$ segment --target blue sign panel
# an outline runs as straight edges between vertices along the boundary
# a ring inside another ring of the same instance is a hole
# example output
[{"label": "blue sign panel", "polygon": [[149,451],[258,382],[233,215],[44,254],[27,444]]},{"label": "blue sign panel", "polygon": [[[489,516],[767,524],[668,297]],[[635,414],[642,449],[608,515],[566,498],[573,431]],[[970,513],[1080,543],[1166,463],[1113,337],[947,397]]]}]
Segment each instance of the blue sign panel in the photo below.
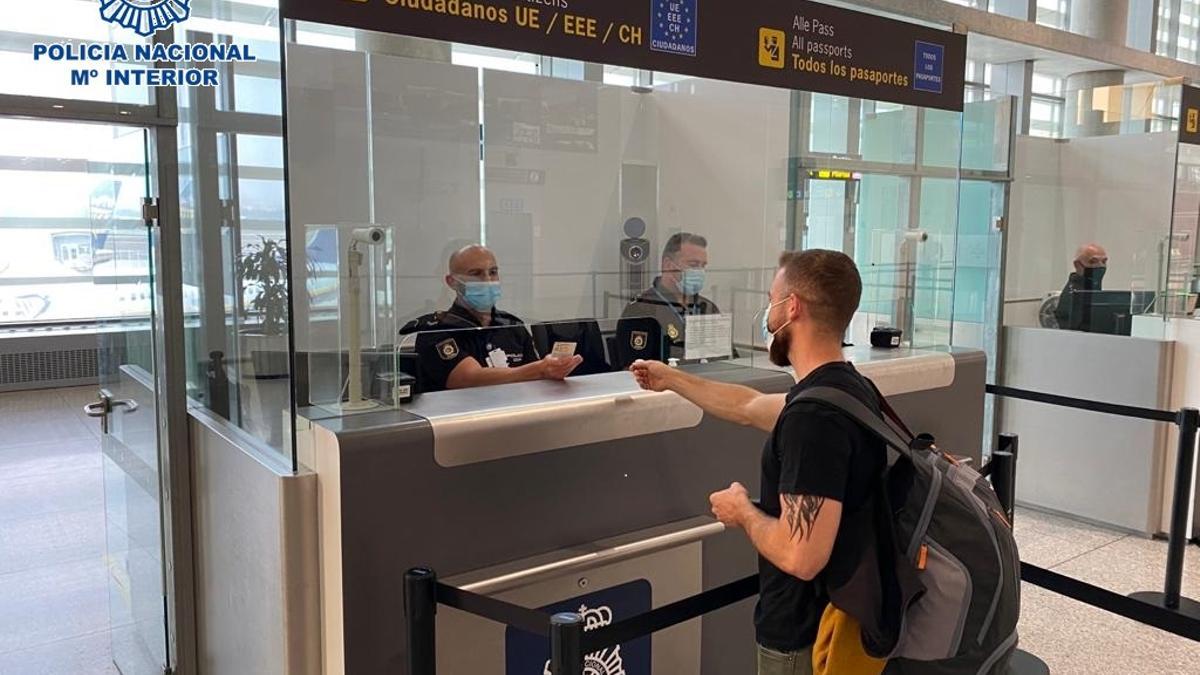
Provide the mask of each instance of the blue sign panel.
[{"label": "blue sign panel", "polygon": [[928,42],[918,41],[915,44],[915,65],[913,86],[917,90],[939,94],[943,91],[944,51],[944,46]]},{"label": "blue sign panel", "polygon": [[697,0],[651,0],[651,50],[689,56],[695,56],[697,52]]},{"label": "blue sign panel", "polygon": [[[651,607],[651,584],[645,580],[638,580],[540,608],[549,613],[572,612],[581,614],[585,622],[585,631],[594,630],[624,619],[649,611]],[[589,675],[651,675],[651,639],[647,636],[633,641],[588,654],[585,658],[585,672]],[[508,627],[506,634],[506,675],[549,675],[549,644],[546,638]]]}]

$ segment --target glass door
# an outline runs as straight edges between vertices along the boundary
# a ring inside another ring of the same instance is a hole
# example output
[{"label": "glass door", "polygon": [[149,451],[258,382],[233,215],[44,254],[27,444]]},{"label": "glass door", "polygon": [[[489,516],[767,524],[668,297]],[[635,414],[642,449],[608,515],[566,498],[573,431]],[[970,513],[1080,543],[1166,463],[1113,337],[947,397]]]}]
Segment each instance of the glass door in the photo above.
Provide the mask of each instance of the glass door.
[{"label": "glass door", "polygon": [[[858,185],[857,173],[840,178],[808,178],[805,183],[804,213],[805,221],[803,248],[837,250],[853,257]],[[816,170],[809,173],[819,175],[822,171]],[[835,172],[825,171],[831,175]]]},{"label": "glass door", "polygon": [[161,474],[155,333],[155,280],[153,222],[145,208],[150,202],[151,156],[147,129],[114,127],[112,156],[123,158],[100,166],[94,177],[90,203],[91,239],[92,304],[97,313],[100,388],[96,402],[88,406],[88,414],[100,419],[105,505],[105,520],[111,645],[113,660],[123,675],[162,674],[168,667]]}]

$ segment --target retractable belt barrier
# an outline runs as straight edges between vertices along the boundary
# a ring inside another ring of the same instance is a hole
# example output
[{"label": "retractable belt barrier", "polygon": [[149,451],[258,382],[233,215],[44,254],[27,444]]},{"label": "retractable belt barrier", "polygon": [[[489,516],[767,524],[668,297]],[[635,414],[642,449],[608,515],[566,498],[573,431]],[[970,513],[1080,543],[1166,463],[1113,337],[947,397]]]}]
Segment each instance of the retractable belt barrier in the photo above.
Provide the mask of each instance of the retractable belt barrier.
[{"label": "retractable belt barrier", "polygon": [[[551,648],[550,671],[553,675],[583,675],[584,655],[660,631],[754,596],[759,588],[756,574],[585,633],[583,617],[576,613],[550,614],[440,583],[434,570],[413,568],[404,574],[404,599],[408,641],[406,659],[409,675],[436,675],[436,615],[438,603],[549,639]],[[996,385],[986,385],[988,394],[1124,417],[1174,423],[1181,429],[1172,514],[1165,588],[1163,593],[1136,593],[1128,597],[1024,562],[1020,563],[1022,580],[1084,603],[1186,638],[1200,641],[1200,614],[1191,614],[1200,605],[1180,597],[1183,557],[1187,542],[1186,525],[1200,411],[1188,407],[1176,412],[1099,402]],[[1001,433],[996,450],[982,472],[990,478],[1010,521],[1014,514],[1017,436]]]},{"label": "retractable belt barrier", "polygon": [[687,621],[754,596],[758,590],[758,575],[752,575],[586,633],[582,616],[575,613],[551,614],[471,592],[439,582],[434,571],[422,568],[414,568],[405,573],[404,588],[408,641],[407,661],[410,675],[436,675],[436,633],[435,626],[436,604],[442,604],[508,626],[551,639],[551,674],[556,675],[583,675],[583,655],[636,639]]},{"label": "retractable belt barrier", "polygon": [[[1200,428],[1200,411],[1194,408],[1183,408],[1174,412],[1148,408],[1115,404],[989,384],[986,388],[987,393],[1003,397],[1123,417],[1175,424],[1179,429],[1175,480],[1172,500],[1167,559],[1163,592],[1136,592],[1128,597],[1022,562],[1022,580],[1101,609],[1200,642],[1200,603],[1180,597],[1184,558],[1188,541],[1187,522],[1192,495],[1192,480],[1195,466],[1197,433]],[[1014,492],[1009,480],[1007,497],[1011,500]],[[997,491],[1002,500],[1006,497],[998,484]],[[1004,506],[1011,509],[1011,501]]]}]

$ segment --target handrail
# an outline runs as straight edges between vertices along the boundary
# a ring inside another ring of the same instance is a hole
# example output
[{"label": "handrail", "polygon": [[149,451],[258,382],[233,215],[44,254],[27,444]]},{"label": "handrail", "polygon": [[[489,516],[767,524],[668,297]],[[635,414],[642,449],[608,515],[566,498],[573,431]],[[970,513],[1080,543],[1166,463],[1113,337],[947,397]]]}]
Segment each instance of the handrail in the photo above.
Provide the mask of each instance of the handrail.
[{"label": "handrail", "polygon": [[633,557],[643,555],[693,542],[723,532],[726,526],[719,522],[712,522],[694,527],[636,541],[556,561],[485,580],[459,586],[463,590],[480,594],[493,594],[505,591],[515,586],[533,583],[548,576],[569,573],[584,567],[613,563]]}]

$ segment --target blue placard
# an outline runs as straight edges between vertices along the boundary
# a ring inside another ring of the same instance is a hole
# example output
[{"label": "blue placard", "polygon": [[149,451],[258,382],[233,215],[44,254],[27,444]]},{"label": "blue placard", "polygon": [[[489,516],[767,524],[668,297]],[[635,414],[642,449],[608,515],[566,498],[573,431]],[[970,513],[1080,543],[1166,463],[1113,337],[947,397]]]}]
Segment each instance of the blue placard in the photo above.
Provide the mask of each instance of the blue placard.
[{"label": "blue placard", "polygon": [[698,15],[697,10],[697,0],[651,0],[651,50],[689,56],[696,56],[697,52]]},{"label": "blue placard", "polygon": [[[540,608],[547,613],[572,612],[583,614],[586,632],[648,611],[651,607],[651,584],[642,579]],[[649,636],[586,655],[584,671],[590,675],[651,675],[651,640]],[[548,639],[509,627],[506,631],[505,646],[506,675],[549,675],[549,646]]]},{"label": "blue placard", "polygon": [[944,56],[944,45],[918,41],[915,44],[915,59],[913,87],[917,90],[940,94],[943,88]]}]

